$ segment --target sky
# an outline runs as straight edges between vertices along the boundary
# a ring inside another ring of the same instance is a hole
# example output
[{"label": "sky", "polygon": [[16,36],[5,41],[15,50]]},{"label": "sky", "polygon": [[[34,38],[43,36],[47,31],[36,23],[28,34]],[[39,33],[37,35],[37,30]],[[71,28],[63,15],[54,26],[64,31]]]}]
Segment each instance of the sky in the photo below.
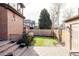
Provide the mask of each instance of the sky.
[{"label": "sky", "polygon": [[27,19],[35,20],[37,24],[41,10],[45,8],[48,10],[49,10],[50,4],[46,3],[29,3],[24,5],[26,5],[26,8],[24,10],[24,15],[26,16],[26,20]]},{"label": "sky", "polygon": [[[51,15],[51,11],[50,13],[52,6],[53,3],[48,2],[44,3],[42,1],[42,3],[39,1],[35,2],[37,3],[30,2],[28,3],[24,3],[24,4],[26,8],[24,10],[24,14],[26,18],[26,20],[29,19],[34,20],[37,24],[38,22],[38,18],[39,20],[40,13],[42,9],[46,8]],[[78,13],[78,11],[79,3],[63,3],[66,5],[60,10],[62,11],[68,8],[70,8],[74,10],[74,14],[72,16],[79,14]],[[61,13],[60,22],[61,24],[63,19],[62,16],[62,15]]]}]

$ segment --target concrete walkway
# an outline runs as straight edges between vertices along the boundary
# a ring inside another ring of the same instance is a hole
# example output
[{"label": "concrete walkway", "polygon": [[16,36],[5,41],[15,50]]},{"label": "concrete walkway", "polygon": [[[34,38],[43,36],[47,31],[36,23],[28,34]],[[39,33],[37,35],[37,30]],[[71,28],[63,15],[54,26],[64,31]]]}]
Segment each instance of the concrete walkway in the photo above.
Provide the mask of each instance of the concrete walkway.
[{"label": "concrete walkway", "polygon": [[32,46],[28,48],[22,55],[23,56],[69,56],[69,51],[66,49],[64,49],[66,48],[61,46],[57,47],[32,47]]}]

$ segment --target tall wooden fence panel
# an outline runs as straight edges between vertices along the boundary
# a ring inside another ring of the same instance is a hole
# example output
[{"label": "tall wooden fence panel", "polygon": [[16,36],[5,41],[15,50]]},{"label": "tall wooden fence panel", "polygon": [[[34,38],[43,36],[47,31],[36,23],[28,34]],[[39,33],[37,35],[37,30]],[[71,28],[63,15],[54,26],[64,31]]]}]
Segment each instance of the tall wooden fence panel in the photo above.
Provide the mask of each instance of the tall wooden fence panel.
[{"label": "tall wooden fence panel", "polygon": [[28,31],[34,32],[34,35],[38,35],[49,36],[53,36],[51,31],[53,30],[49,29],[31,29]]}]

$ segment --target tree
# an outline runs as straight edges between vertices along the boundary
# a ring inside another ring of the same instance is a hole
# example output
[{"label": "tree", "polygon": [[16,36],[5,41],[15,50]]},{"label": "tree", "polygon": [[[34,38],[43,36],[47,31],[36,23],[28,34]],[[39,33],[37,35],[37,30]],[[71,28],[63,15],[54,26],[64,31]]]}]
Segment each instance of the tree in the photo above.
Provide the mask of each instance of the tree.
[{"label": "tree", "polygon": [[40,14],[39,23],[39,28],[42,29],[51,29],[52,24],[49,13],[48,12],[46,9],[43,9]]},{"label": "tree", "polygon": [[63,18],[66,19],[70,18],[74,13],[74,12],[71,8],[67,8],[63,13]]},{"label": "tree", "polygon": [[59,41],[61,41],[60,34],[60,27],[59,29],[60,24],[59,23],[60,11],[64,4],[62,3],[56,3],[52,4],[53,6],[53,8],[51,10],[53,11],[51,12],[52,18],[52,34],[55,35],[54,32],[54,28],[58,28],[58,31]]},{"label": "tree", "polygon": [[[53,3],[52,6],[53,4],[53,8],[51,8],[52,12],[51,10],[52,20],[52,25],[53,23],[52,28],[53,29],[55,28],[53,27],[59,27],[59,23],[60,11],[64,4],[62,3]],[[56,26],[56,25],[57,25],[58,26]]]}]

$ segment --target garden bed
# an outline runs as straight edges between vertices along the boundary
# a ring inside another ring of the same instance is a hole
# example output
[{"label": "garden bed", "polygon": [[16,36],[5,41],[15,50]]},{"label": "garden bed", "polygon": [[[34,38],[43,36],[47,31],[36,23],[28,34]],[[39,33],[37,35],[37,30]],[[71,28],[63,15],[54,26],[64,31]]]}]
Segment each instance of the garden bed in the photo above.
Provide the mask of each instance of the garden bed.
[{"label": "garden bed", "polygon": [[56,46],[57,42],[58,44],[57,39],[51,37],[41,36],[35,36],[33,40],[33,45],[36,46]]}]

